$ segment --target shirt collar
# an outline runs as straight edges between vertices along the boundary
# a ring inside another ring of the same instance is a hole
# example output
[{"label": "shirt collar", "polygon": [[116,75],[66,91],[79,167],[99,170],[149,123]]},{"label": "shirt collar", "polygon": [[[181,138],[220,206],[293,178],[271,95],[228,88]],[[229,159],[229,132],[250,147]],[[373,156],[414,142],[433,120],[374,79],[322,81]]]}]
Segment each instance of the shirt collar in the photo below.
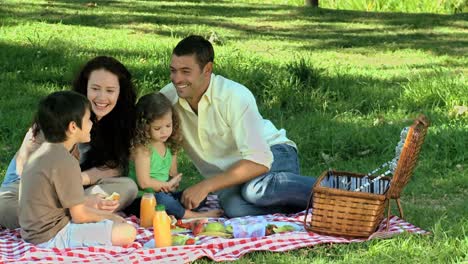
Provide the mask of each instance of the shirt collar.
[{"label": "shirt collar", "polygon": [[211,104],[212,100],[213,100],[213,96],[214,90],[212,87],[214,86],[213,83],[215,77],[216,76],[212,73],[210,77],[210,81],[209,85],[207,89],[203,95],[202,97],[203,99],[203,97],[207,99],[207,102]]},{"label": "shirt collar", "polygon": [[[204,94],[202,96],[200,100],[200,101],[203,100],[204,97],[208,103],[211,104],[212,101],[214,96],[213,94],[215,89],[212,88],[213,84],[213,81],[215,77],[215,75],[213,72],[210,77],[210,82],[208,87]],[[192,111],[192,110],[187,100],[179,97],[179,103],[185,110]]]}]

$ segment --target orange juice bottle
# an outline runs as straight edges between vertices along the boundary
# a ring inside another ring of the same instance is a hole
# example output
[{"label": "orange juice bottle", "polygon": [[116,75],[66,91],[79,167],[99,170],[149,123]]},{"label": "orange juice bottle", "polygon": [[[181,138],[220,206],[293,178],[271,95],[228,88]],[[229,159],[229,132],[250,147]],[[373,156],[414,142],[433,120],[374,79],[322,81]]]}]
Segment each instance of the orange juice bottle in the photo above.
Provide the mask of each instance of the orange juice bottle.
[{"label": "orange juice bottle", "polygon": [[170,226],[171,225],[171,221],[170,217],[166,213],[164,205],[157,205],[156,210],[153,221],[154,233],[154,239],[156,248],[171,246],[172,244],[172,238]]},{"label": "orange juice bottle", "polygon": [[154,212],[155,212],[156,201],[155,197],[153,193],[145,193],[142,197],[140,207],[140,226],[146,228],[151,227],[153,223]]}]

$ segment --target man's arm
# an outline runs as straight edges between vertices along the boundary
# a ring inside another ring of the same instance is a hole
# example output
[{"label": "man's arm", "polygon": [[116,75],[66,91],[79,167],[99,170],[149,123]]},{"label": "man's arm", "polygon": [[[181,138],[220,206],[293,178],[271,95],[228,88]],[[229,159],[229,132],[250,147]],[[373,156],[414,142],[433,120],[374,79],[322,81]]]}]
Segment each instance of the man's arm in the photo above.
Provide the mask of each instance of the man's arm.
[{"label": "man's arm", "polygon": [[269,169],[263,165],[254,162],[249,160],[241,160],[236,163],[226,171],[208,179],[206,179],[186,189],[181,197],[181,201],[184,205],[186,209],[192,209],[198,207],[200,203],[209,193],[244,183],[269,171]]}]

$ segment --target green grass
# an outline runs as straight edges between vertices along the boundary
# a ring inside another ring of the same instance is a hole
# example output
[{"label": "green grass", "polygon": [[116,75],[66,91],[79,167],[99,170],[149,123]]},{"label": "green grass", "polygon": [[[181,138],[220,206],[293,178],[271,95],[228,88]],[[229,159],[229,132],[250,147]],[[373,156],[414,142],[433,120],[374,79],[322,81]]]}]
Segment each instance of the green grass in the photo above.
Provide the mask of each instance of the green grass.
[{"label": "green grass", "polygon": [[[415,172],[402,196],[406,220],[433,233],[428,236],[403,235],[394,239],[347,245],[328,245],[280,253],[263,252],[248,254],[239,263],[396,263],[456,263],[467,261],[468,206],[466,202],[468,183],[466,148],[468,141],[468,113],[457,115],[457,106],[468,106],[467,72],[468,14],[462,13],[453,15],[424,13],[424,12],[455,13],[448,10],[433,10],[428,2],[445,3],[449,1],[421,1],[421,9],[414,8],[416,1],[401,1],[409,4],[391,9],[368,9],[380,11],[407,11],[412,13],[365,12],[360,1],[343,1],[340,7],[337,1],[321,1],[321,9],[315,10],[302,7],[302,1],[271,0],[267,2],[250,0],[234,1],[99,1],[95,8],[85,7],[86,1],[23,1],[3,0],[0,5],[0,179],[4,175],[8,163],[18,147],[30,123],[38,99],[52,91],[69,88],[72,77],[82,63],[94,56],[106,54],[117,57],[132,70],[140,95],[159,89],[169,81],[168,67],[171,50],[182,37],[192,33],[216,37],[215,45],[216,57],[215,72],[246,85],[255,95],[263,116],[288,131],[288,136],[298,143],[303,174],[316,176],[330,165],[337,169],[365,173],[392,158],[400,130],[420,113],[426,114],[432,123]],[[201,178],[187,159],[183,158],[180,162],[185,187]],[[327,164],[321,153],[330,156]]]}]

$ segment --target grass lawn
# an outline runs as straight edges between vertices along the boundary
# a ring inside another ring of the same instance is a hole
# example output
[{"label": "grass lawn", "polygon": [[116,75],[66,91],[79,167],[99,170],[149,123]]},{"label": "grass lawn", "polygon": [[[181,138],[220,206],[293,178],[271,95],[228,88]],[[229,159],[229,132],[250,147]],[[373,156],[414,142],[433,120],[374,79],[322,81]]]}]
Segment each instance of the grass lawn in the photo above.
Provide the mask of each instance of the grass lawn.
[{"label": "grass lawn", "polygon": [[[346,245],[328,245],[280,253],[261,252],[245,255],[238,263],[415,263],[466,262],[468,249],[468,164],[466,156],[468,141],[468,113],[463,108],[468,106],[468,14],[464,13],[454,15],[419,13],[377,13],[328,9],[311,9],[281,0],[259,1],[190,1],[134,1],[128,0],[98,1],[96,5],[86,5],[90,1],[71,0],[37,1],[0,0],[0,174],[2,178],[30,123],[39,98],[53,91],[69,89],[72,77],[84,62],[96,55],[113,55],[128,66],[134,75],[140,95],[159,89],[169,82],[168,66],[171,50],[180,39],[190,34],[199,34],[213,39],[215,46],[215,72],[246,85],[255,95],[263,116],[288,131],[288,136],[298,144],[303,174],[316,176],[329,167],[349,171],[366,173],[393,157],[400,130],[421,112],[427,115],[432,123],[415,172],[402,196],[406,220],[433,233],[429,236],[403,235],[393,239]],[[180,161],[185,187],[201,177],[184,156]]]}]

